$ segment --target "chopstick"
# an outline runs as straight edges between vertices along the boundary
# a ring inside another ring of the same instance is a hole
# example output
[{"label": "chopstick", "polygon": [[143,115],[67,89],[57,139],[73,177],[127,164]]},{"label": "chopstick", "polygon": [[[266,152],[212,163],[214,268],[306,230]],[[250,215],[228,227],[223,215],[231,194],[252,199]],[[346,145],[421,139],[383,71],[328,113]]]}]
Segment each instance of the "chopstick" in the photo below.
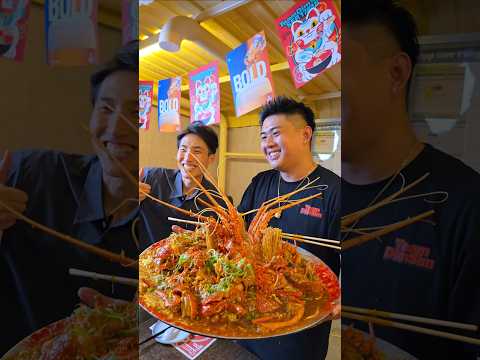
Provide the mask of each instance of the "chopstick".
[{"label": "chopstick", "polygon": [[366,322],[370,322],[389,327],[391,327],[434,336],[439,337],[460,341],[476,345],[480,345],[480,339],[463,336],[442,331],[435,330],[421,327],[388,320],[370,316],[366,316],[354,313],[342,311],[341,317],[343,317]]},{"label": "chopstick", "polygon": [[342,250],[346,250],[352,247],[357,246],[386,234],[393,232],[409,225],[422,220],[434,214],[434,210],[430,210],[412,218],[408,218],[393,224],[386,226],[379,230],[375,231],[347,240],[342,243]]},{"label": "chopstick", "polygon": [[127,257],[123,255],[117,254],[93,245],[89,244],[65,234],[52,229],[29,218],[0,201],[0,206],[2,206],[18,218],[24,221],[30,225],[34,228],[38,228],[46,233],[94,254],[114,262],[117,262],[123,265],[136,263],[136,261]]},{"label": "chopstick", "polygon": [[400,195],[413,187],[422,181],[431,174],[429,173],[424,174],[424,175],[403,188],[382,200],[377,203],[372,205],[368,207],[347,215],[343,216],[341,220],[341,227],[343,228],[349,225],[367,215],[377,209],[388,204],[393,200]]},{"label": "chopstick", "polygon": [[340,241],[336,240],[324,239],[325,238],[314,237],[303,235],[293,234],[282,232],[283,235],[290,237],[300,237],[304,239],[316,241],[321,242],[336,244],[340,244]]},{"label": "chopstick", "polygon": [[172,217],[168,217],[168,220],[176,222],[184,223],[189,224],[197,225],[201,225],[203,224],[202,222],[186,220]]},{"label": "chopstick", "polygon": [[[121,111],[119,114],[119,115],[122,120],[135,132],[138,134],[139,132],[138,127],[135,126]],[[109,110],[114,112],[115,110],[114,108],[107,104],[103,105],[106,106]],[[138,124],[136,125],[138,126]]]},{"label": "chopstick", "polygon": [[138,286],[138,280],[136,279],[116,276],[112,275],[108,275],[91,272],[73,268],[69,268],[69,274],[71,275],[90,278],[110,281],[116,283],[134,286]]},{"label": "chopstick", "polygon": [[172,327],[173,326],[168,326],[168,327],[162,330],[151,336],[139,343],[139,347],[140,346],[153,339],[162,334],[166,331]]},{"label": "chopstick", "polygon": [[305,239],[301,236],[297,235],[298,236],[288,236],[282,235],[282,238],[293,241],[297,241],[299,242],[311,244],[315,245],[320,246],[331,248],[338,250],[340,250],[343,248],[340,246],[332,245],[324,243],[317,241],[313,241]]},{"label": "chopstick", "polygon": [[380,317],[387,318],[404,320],[446,327],[450,327],[463,330],[478,331],[479,327],[477,325],[461,323],[449,321],[416,316],[389,312],[355,307],[350,306],[342,305],[342,310],[345,310],[350,313],[355,313],[373,316],[374,317]]}]

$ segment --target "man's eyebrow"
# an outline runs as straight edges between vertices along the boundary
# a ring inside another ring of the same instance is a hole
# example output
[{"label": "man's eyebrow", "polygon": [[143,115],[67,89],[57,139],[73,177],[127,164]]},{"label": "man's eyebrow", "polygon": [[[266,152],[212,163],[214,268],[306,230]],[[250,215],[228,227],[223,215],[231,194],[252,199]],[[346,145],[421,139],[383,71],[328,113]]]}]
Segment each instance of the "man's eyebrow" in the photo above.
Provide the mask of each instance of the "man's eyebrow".
[{"label": "man's eyebrow", "polygon": [[274,130],[280,129],[280,126],[277,126],[273,127],[269,129],[266,131],[261,131],[261,133],[259,134],[263,135],[267,133],[268,132],[270,132]]}]

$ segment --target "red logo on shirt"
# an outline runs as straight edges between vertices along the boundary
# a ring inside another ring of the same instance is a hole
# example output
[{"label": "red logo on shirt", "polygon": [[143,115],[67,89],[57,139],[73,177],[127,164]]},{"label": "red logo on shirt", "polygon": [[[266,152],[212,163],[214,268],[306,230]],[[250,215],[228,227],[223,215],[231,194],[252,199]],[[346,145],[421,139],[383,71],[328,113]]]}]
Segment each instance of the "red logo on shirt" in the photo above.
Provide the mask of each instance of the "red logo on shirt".
[{"label": "red logo on shirt", "polygon": [[300,214],[317,218],[322,218],[323,216],[320,210],[320,208],[317,208],[309,205],[305,205],[304,207],[300,209]]},{"label": "red logo on shirt", "polygon": [[411,245],[403,239],[397,237],[395,247],[390,246],[386,247],[383,258],[386,260],[390,260],[402,264],[407,264],[426,269],[433,270],[435,264],[435,260],[429,258],[430,253],[431,249],[428,247],[417,245]]}]

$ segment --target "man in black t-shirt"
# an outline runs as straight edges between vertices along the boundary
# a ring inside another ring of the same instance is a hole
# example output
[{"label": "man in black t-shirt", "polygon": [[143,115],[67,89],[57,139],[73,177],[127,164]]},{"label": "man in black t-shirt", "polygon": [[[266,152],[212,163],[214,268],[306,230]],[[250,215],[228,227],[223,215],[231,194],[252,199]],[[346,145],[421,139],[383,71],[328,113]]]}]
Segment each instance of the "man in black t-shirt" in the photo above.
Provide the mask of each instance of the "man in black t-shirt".
[{"label": "man in black t-shirt", "polygon": [[[303,198],[322,191],[323,196],[293,207],[280,213],[270,221],[270,226],[280,228],[285,232],[332,239],[337,239],[339,235],[339,196],[340,178],[332,172],[316,164],[312,158],[311,143],[315,125],[313,112],[302,103],[283,97],[278,97],[264,107],[261,114],[261,148],[273,169],[256,175],[244,194],[238,210],[242,213],[260,207],[262,203],[270,199],[289,193],[318,178],[315,184],[320,186],[299,193],[291,197],[291,200]],[[262,359],[324,359],[327,353],[331,322],[327,322],[313,328],[291,335],[264,340],[242,341],[242,345]],[[339,274],[339,254],[334,250],[304,243],[299,244],[323,260],[335,273]],[[250,223],[255,214],[247,215],[246,222]]]},{"label": "man in black t-shirt", "polygon": [[[342,215],[350,214],[388,196],[425,175],[425,179],[400,197],[411,197],[382,207],[355,224],[355,228],[370,228],[393,223],[433,209],[435,214],[428,219],[342,252],[342,304],[347,305],[465,323],[480,324],[480,286],[477,278],[480,271],[480,175],[460,161],[430,146],[419,142],[411,126],[406,106],[410,79],[419,53],[414,20],[408,12],[390,0],[371,0],[366,6],[360,2],[345,2],[342,7],[343,38],[342,91]],[[405,350],[420,359],[475,359],[479,351],[478,346],[389,327],[375,326],[375,335]],[[365,323],[355,322],[355,326],[364,330],[369,329]],[[353,231],[345,235],[345,241],[359,234]],[[465,332],[461,335],[479,338],[478,333]],[[461,332],[451,329],[437,328],[449,332]],[[351,320],[343,318],[343,323],[350,324]]]}]

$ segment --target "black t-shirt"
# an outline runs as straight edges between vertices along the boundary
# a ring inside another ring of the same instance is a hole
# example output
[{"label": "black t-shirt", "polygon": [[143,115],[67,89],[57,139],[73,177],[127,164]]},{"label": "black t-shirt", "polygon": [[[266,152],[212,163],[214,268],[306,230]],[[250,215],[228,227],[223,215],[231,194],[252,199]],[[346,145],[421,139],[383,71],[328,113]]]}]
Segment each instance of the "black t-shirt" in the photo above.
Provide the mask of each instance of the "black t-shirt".
[{"label": "black t-shirt", "polygon": [[[342,304],[347,305],[459,322],[480,324],[480,227],[480,175],[457,159],[426,145],[423,151],[400,173],[386,190],[381,199],[399,190],[404,182],[406,186],[429,172],[427,178],[401,196],[441,192],[424,197],[398,201],[378,209],[360,221],[355,228],[369,228],[393,223],[432,209],[436,212],[428,221],[419,222],[372,241],[342,252]],[[388,327],[375,326],[375,335],[409,352],[420,359],[476,359],[474,354],[479,348],[459,342]],[[342,182],[342,216],[368,206],[373,199],[390,180],[362,186]],[[354,326],[367,331],[367,324],[359,322]],[[478,337],[478,334],[464,332],[465,336]],[[352,238],[356,234],[349,234],[347,239]],[[452,329],[437,328],[448,332]],[[344,318],[343,323],[352,323]]]},{"label": "black t-shirt", "polygon": [[[278,171],[274,170],[265,171],[255,176],[244,194],[238,211],[243,212],[258,208],[266,201],[293,191],[305,185],[309,181],[319,178],[314,185],[327,185],[323,191],[318,188],[306,190],[292,196],[290,200],[304,198],[321,191],[325,194],[320,198],[316,198],[283,211],[280,220],[274,217],[268,226],[280,228],[285,232],[332,239],[337,239],[339,235],[340,193],[340,178],[332,172],[319,166],[302,182],[286,182],[281,179]],[[264,340],[244,341],[240,343],[261,358],[278,360],[295,358],[308,360],[325,358],[327,352],[331,322],[327,322],[296,334]],[[297,243],[301,246],[314,254],[324,261],[335,273],[339,273],[339,254],[335,250],[303,243]],[[250,223],[255,215],[251,214],[246,217],[247,223]]]}]

